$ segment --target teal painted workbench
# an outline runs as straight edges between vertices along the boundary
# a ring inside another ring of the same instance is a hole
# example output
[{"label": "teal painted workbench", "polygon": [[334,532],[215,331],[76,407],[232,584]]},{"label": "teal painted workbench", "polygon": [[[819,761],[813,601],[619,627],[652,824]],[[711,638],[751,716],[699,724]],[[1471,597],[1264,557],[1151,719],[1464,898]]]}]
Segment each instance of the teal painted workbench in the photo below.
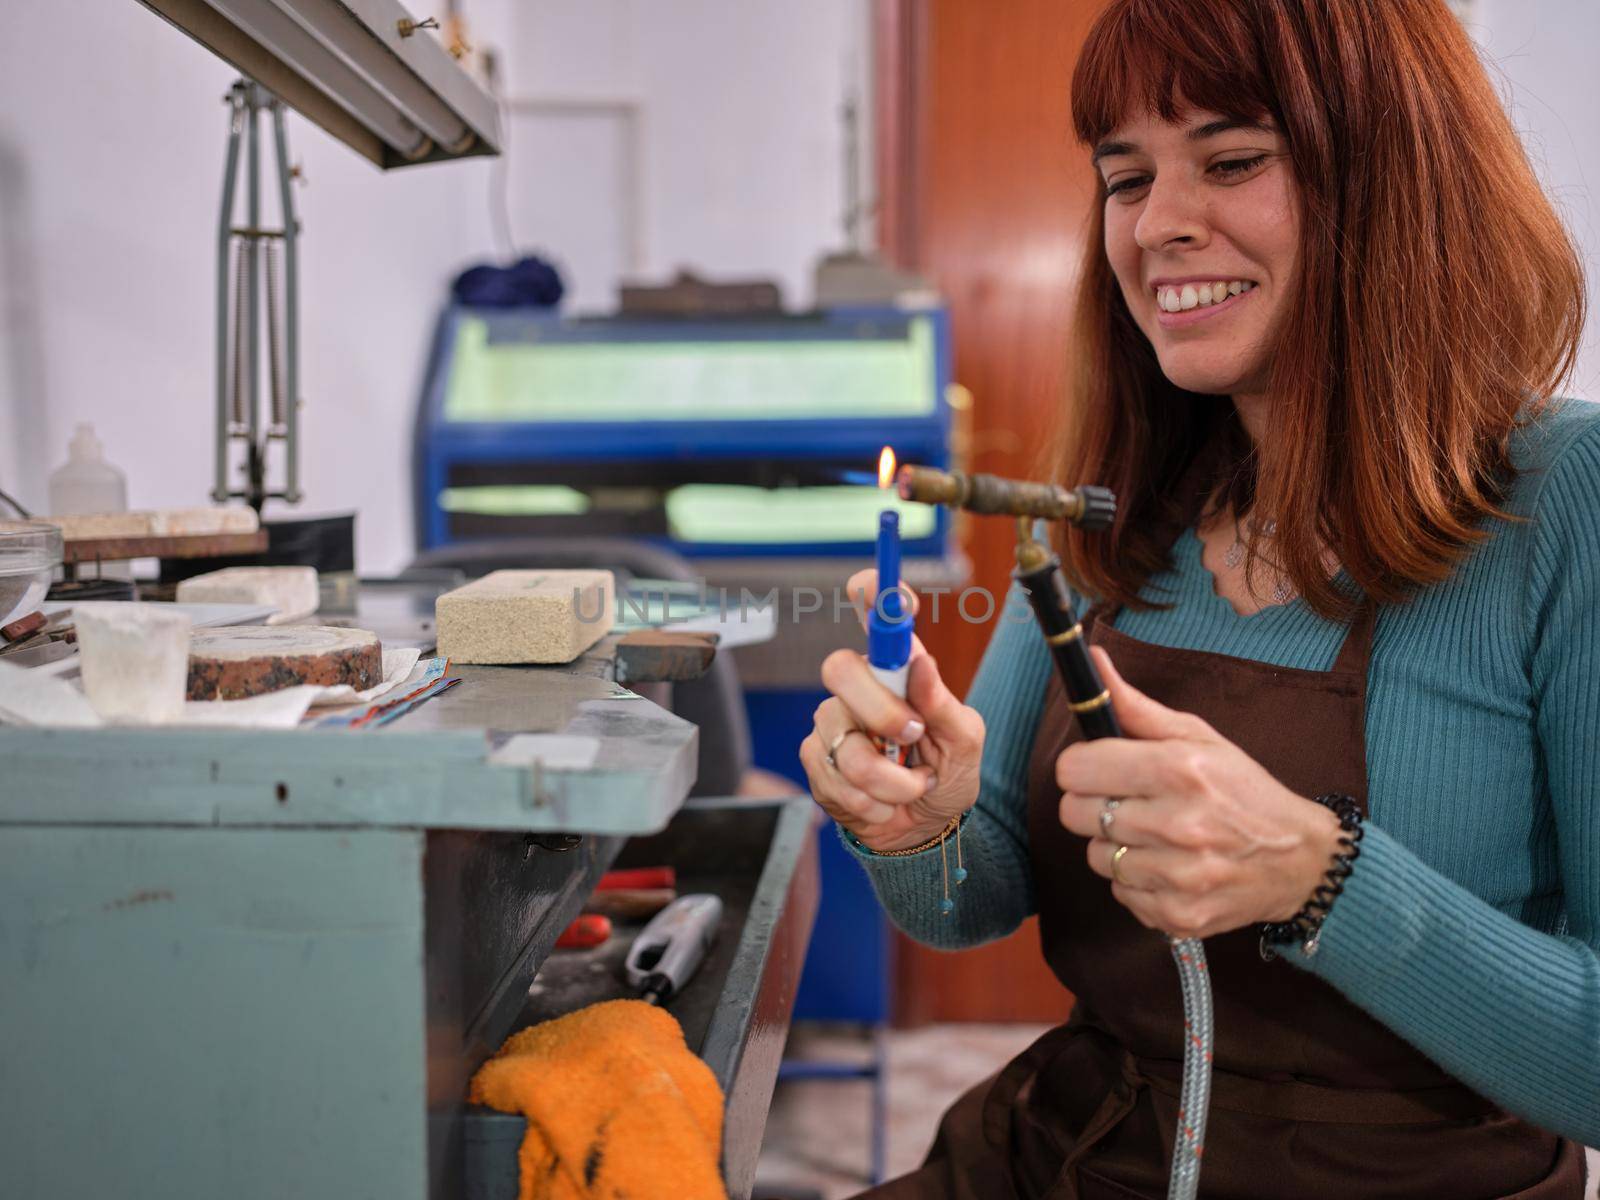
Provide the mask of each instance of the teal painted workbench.
[{"label": "teal painted workbench", "polygon": [[[462,667],[463,684],[380,731],[0,730],[0,1175],[5,1195],[120,1200],[449,1197],[466,1194],[468,1140],[516,1137],[521,1126],[471,1110],[461,1102],[472,1071],[529,1012],[529,985],[556,938],[631,835],[657,834],[673,820],[694,780],[697,730],[616,682],[609,642],[566,669]],[[726,931],[726,969],[697,979],[680,999],[715,1013],[722,993],[744,998],[745,1014],[710,1022],[705,1052],[730,1091],[765,1111],[777,1052],[746,1053],[746,1038],[768,1046],[786,1021],[816,893],[804,803],[720,806],[717,821],[763,822],[751,874],[760,919]],[[726,1166],[735,1196],[748,1187],[760,1122]],[[473,1186],[503,1191],[504,1177]]]}]

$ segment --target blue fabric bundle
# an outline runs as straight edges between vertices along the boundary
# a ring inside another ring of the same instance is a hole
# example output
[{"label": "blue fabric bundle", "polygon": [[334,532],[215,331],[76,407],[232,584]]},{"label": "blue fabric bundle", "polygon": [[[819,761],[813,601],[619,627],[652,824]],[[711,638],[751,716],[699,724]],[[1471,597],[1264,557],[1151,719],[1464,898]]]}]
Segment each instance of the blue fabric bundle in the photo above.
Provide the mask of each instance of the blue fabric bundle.
[{"label": "blue fabric bundle", "polygon": [[452,295],[458,303],[472,307],[515,308],[524,307],[551,308],[558,304],[565,291],[563,281],[553,265],[535,256],[527,256],[506,267],[484,264],[471,267],[457,276],[452,285]]}]

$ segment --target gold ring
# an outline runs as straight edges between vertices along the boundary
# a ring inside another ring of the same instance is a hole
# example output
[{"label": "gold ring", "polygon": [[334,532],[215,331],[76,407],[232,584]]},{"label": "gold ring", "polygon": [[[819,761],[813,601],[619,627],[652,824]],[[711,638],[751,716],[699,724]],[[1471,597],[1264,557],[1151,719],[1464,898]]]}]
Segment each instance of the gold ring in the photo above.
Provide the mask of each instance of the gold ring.
[{"label": "gold ring", "polygon": [[1120,885],[1127,886],[1125,881],[1120,875],[1119,868],[1121,860],[1131,847],[1125,844],[1118,847],[1111,859],[1111,874],[1114,881]]}]

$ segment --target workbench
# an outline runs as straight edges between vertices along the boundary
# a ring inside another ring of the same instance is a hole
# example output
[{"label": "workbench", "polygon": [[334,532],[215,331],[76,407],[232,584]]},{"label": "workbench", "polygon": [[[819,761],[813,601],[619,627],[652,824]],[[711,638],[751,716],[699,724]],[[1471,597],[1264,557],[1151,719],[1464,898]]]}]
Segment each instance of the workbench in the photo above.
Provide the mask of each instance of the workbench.
[{"label": "workbench", "polygon": [[[567,667],[456,667],[464,682],[381,730],[0,729],[0,1155],[8,1194],[57,1197],[422,1198],[514,1196],[522,1120],[465,1104],[471,1073],[515,1028],[625,991],[615,968],[627,944],[622,937],[576,961],[551,946],[614,860],[673,862],[684,888],[718,891],[727,906],[719,940],[701,972],[668,1004],[728,1096],[723,1163],[730,1196],[747,1196],[818,894],[810,801],[685,800],[695,775],[697,730],[618,680],[616,635]],[[351,618],[392,645],[428,642],[431,604],[401,591]]]}]

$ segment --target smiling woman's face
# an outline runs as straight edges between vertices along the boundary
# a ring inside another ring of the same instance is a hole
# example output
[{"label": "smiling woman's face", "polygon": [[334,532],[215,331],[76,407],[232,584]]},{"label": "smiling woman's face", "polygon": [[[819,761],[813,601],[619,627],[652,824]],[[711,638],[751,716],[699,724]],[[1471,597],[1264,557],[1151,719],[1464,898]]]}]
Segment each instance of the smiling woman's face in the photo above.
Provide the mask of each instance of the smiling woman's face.
[{"label": "smiling woman's face", "polygon": [[1205,394],[1260,394],[1267,388],[1276,333],[1288,306],[1298,264],[1299,208],[1286,142],[1274,127],[1241,124],[1214,113],[1190,110],[1171,123],[1153,114],[1124,122],[1094,150],[1095,162],[1106,184],[1105,250],[1130,312],[1155,349],[1163,373],[1178,387]]}]

